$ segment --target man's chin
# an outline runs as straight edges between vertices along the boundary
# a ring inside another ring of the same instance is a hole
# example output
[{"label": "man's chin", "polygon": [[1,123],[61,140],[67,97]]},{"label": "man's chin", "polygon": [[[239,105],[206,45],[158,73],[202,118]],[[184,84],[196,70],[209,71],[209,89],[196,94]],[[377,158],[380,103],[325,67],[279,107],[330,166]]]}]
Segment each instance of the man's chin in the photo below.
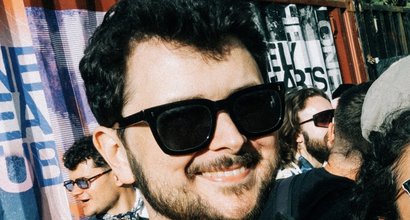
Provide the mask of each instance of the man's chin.
[{"label": "man's chin", "polygon": [[223,187],[218,189],[215,194],[205,194],[206,197],[201,199],[204,201],[208,201],[209,206],[213,209],[216,214],[221,216],[225,219],[254,219],[259,214],[260,208],[260,204],[262,204],[265,198],[265,194],[268,194],[266,184],[258,182],[253,181],[249,181],[238,185],[233,186],[229,186]]},{"label": "man's chin", "polygon": [[[161,216],[165,216],[170,219],[254,219],[254,215],[258,210],[267,188],[273,177],[274,166],[269,162],[260,163],[254,166],[243,166],[246,167],[253,167],[243,169],[239,167],[233,167],[233,169],[224,170],[224,174],[218,178],[215,173],[208,173],[211,171],[193,172],[184,185],[174,182],[175,185],[171,187],[160,182],[149,182],[145,176],[145,172],[135,160],[133,166],[134,173],[138,186],[152,210]],[[204,173],[206,177],[199,177]]]}]

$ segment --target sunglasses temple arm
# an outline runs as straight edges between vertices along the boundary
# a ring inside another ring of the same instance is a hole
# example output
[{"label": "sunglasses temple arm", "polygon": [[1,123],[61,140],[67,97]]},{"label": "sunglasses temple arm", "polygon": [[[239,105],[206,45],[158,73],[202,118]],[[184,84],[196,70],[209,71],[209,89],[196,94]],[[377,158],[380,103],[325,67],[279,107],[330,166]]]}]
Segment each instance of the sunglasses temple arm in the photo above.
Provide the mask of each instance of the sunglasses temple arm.
[{"label": "sunglasses temple arm", "polygon": [[314,120],[312,117],[311,119],[304,121],[299,124],[300,125],[307,123],[311,121],[315,121]]}]

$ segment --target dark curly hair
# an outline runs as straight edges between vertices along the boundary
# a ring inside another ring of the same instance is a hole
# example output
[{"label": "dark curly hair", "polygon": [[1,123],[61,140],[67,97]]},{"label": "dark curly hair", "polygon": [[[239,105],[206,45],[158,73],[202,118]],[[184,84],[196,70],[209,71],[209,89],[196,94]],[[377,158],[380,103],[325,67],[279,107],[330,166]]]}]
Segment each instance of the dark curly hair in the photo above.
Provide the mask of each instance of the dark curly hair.
[{"label": "dark curly hair", "polygon": [[400,175],[398,167],[406,149],[410,148],[410,108],[406,108],[395,112],[385,119],[379,133],[375,131],[371,132],[369,138],[372,143],[373,149],[373,153],[368,155],[361,168],[359,177],[352,202],[352,219],[378,219],[378,217],[383,217],[387,220],[393,220],[398,219],[398,211],[395,203],[398,186],[396,179]]},{"label": "dark curly hair", "polygon": [[288,92],[285,97],[285,111],[283,124],[279,131],[279,138],[281,161],[281,165],[283,166],[293,161],[297,150],[296,136],[301,132],[300,120],[297,114],[306,107],[306,102],[308,98],[319,96],[324,98],[330,101],[328,97],[322,90],[315,88],[303,88],[301,89],[293,89]]},{"label": "dark curly hair", "polygon": [[342,153],[346,156],[353,152],[357,152],[361,155],[368,154],[370,147],[370,143],[362,136],[361,127],[361,120],[362,108],[366,94],[370,87],[373,82],[369,80],[369,82],[362,83],[357,85],[351,85],[350,88],[343,92],[339,99],[334,118],[335,124],[335,142],[337,142],[337,146],[341,146],[337,149],[339,153]]},{"label": "dark curly hair", "polygon": [[[135,46],[139,43],[153,38],[183,46],[191,46],[207,56],[217,59],[222,59],[232,43],[232,39],[238,40],[250,53],[257,63],[261,72],[266,72],[266,47],[264,39],[254,15],[255,5],[248,1],[230,0],[121,0],[107,12],[102,23],[96,30],[90,39],[83,58],[81,59],[79,68],[84,82],[89,104],[94,115],[100,125],[108,127],[112,127],[116,121],[121,118],[123,108],[127,100],[124,90],[127,60]],[[267,80],[266,74],[262,74],[265,80]]]},{"label": "dark curly hair", "polygon": [[92,159],[95,167],[109,167],[108,163],[103,158],[96,149],[93,144],[91,136],[84,136],[86,137],[81,138],[74,142],[72,146],[64,153],[63,158],[64,166],[68,169],[72,171],[75,170],[80,163],[84,162],[88,159]]}]

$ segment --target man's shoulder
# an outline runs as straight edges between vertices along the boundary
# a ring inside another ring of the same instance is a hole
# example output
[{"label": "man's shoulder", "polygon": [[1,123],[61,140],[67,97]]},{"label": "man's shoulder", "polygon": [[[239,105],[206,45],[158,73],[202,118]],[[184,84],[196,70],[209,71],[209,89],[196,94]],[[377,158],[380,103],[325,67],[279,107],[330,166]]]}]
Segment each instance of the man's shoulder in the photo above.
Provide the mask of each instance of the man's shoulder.
[{"label": "man's shoulder", "polygon": [[328,172],[325,168],[321,167],[322,168],[315,168],[308,171],[304,173],[294,176],[295,180],[304,182],[304,184],[309,183],[313,183],[313,186],[314,185],[318,183],[337,182],[349,184],[350,185],[355,183],[351,180],[345,177],[339,176],[334,175]]},{"label": "man's shoulder", "polygon": [[313,200],[317,200],[322,199],[329,197],[329,195],[338,194],[341,192],[349,192],[354,188],[355,182],[347,178],[339,176],[334,175],[328,172],[323,168],[316,168],[309,171],[299,175],[292,177],[295,186],[293,188],[293,194],[300,198],[301,202]]},{"label": "man's shoulder", "polygon": [[322,168],[316,168],[303,173],[288,178],[277,180],[270,193],[263,212],[261,219],[306,219],[305,216],[308,215],[313,218],[318,219],[325,219],[331,216],[328,211],[339,213],[341,212],[333,210],[336,208],[345,211],[348,203],[348,199],[351,194],[354,182],[348,179],[330,174]]},{"label": "man's shoulder", "polygon": [[[270,219],[274,220],[281,219],[330,219],[339,219],[344,218],[347,213],[348,201],[355,183],[351,180],[343,177],[332,175],[322,168],[315,168],[304,173],[292,176],[288,178],[277,180],[271,185],[269,193],[261,215],[259,219]],[[309,216],[309,218],[304,217]]]},{"label": "man's shoulder", "polygon": [[295,191],[293,196],[298,196],[298,209],[300,212],[301,219],[346,219],[350,209],[349,204],[349,200],[352,195],[355,182],[347,178],[331,174],[323,168],[317,168],[319,169],[314,169],[304,174],[305,176],[296,177],[300,180],[299,187],[294,188]]}]

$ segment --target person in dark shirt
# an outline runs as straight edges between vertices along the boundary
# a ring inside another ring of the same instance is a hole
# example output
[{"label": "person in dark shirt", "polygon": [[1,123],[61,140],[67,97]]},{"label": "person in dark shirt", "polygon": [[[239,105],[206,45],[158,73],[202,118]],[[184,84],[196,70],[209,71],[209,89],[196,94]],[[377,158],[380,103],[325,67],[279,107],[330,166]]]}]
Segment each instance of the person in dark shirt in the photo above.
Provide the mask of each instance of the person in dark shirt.
[{"label": "person in dark shirt", "polygon": [[319,168],[315,168],[307,172],[280,181],[275,185],[273,190],[262,214],[261,219],[282,219],[309,220],[313,219],[318,220],[344,220],[349,218],[351,208],[350,203],[359,169],[362,163],[362,155],[369,152],[369,143],[361,136],[361,123],[360,123],[362,107],[365,96],[372,82],[368,82],[362,84],[356,85],[343,93],[335,112],[334,122],[329,123],[328,128],[329,137],[328,142],[330,152],[328,160],[324,167]]}]

